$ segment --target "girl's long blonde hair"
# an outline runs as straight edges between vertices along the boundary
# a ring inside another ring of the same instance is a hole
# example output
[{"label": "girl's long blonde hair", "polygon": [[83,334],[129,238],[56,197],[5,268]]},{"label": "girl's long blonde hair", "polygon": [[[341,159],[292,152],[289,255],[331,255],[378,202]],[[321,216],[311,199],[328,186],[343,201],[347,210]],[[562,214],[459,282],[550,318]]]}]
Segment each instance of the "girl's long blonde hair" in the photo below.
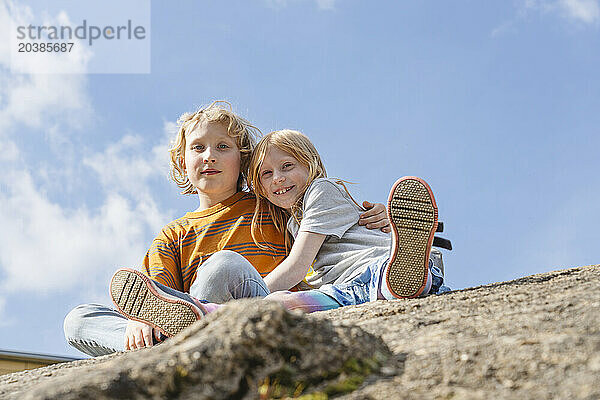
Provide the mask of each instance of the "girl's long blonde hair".
[{"label": "girl's long blonde hair", "polygon": [[291,209],[291,214],[299,223],[302,217],[302,203],[305,191],[316,178],[327,177],[326,171],[319,154],[307,136],[298,131],[286,129],[272,132],[264,136],[256,146],[250,160],[248,178],[249,186],[256,196],[256,204],[251,226],[251,232],[254,242],[261,248],[268,247],[261,244],[258,235],[262,233],[262,224],[265,217],[270,215],[278,231],[285,235],[286,255],[291,247],[291,238],[286,228],[290,213],[286,210],[273,204],[268,201],[260,183],[260,170],[269,146],[274,146],[287,153],[308,169],[309,175],[306,184],[302,189],[296,202]]}]

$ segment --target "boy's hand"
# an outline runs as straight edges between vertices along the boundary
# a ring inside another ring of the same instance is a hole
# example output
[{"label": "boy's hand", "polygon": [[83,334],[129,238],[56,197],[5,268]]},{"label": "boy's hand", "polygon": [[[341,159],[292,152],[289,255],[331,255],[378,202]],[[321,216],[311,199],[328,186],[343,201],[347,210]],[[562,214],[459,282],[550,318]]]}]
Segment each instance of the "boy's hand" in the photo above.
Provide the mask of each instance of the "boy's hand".
[{"label": "boy's hand", "polygon": [[150,325],[140,322],[132,320],[128,320],[124,339],[125,343],[125,350],[133,350],[153,346],[152,336],[154,336],[157,342],[160,342],[159,332]]},{"label": "boy's hand", "polygon": [[365,225],[369,229],[379,229],[383,232],[387,233],[391,232],[391,229],[387,215],[386,209],[384,205],[380,203],[371,203],[367,201],[363,201],[363,207],[368,210],[359,216],[359,225]]}]

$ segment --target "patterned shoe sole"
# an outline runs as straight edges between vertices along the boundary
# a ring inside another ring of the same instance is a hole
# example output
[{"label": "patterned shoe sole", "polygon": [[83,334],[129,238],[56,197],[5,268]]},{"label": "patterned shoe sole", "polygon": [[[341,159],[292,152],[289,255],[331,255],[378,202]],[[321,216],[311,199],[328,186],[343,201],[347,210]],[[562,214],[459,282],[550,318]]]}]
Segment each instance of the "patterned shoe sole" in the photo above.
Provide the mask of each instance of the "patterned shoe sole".
[{"label": "patterned shoe sole", "polygon": [[192,324],[201,317],[191,304],[183,300],[177,299],[163,292],[152,284],[151,280],[139,271],[125,269],[121,269],[116,272],[111,281],[110,288],[110,293],[113,301],[119,311],[128,318],[150,324],[168,336],[173,336]]},{"label": "patterned shoe sole", "polygon": [[419,296],[426,287],[428,274],[429,254],[437,226],[438,210],[432,191],[425,181],[416,177],[403,177],[394,184],[390,193],[388,201],[388,216],[392,226],[392,253],[386,278],[389,290],[398,298],[413,298]]}]

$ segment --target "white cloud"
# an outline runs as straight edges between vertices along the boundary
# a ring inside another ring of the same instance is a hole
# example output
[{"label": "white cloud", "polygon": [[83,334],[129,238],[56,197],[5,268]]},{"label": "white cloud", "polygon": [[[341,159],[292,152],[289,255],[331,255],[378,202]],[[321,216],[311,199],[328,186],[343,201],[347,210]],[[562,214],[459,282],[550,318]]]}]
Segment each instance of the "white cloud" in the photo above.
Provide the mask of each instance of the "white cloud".
[{"label": "white cloud", "polygon": [[[83,163],[91,168],[99,175],[101,184],[109,190],[116,190],[122,193],[126,193],[134,199],[142,201],[149,197],[149,189],[145,182],[155,177],[168,176],[168,136],[165,136],[163,141],[153,146],[149,145],[143,135],[125,135],[118,143],[110,144],[104,152],[84,158]],[[165,131],[167,131],[169,124],[165,124]]]},{"label": "white cloud", "polygon": [[554,13],[571,20],[574,22],[578,22],[586,24],[592,24],[597,22],[600,18],[600,8],[598,0],[525,0],[520,10],[520,15],[523,15],[530,11],[545,13]]},{"label": "white cloud", "polygon": [[508,33],[512,33],[516,32],[516,29],[515,24],[516,26],[515,20],[509,20],[504,22],[497,27],[492,30],[491,35],[493,37],[497,37]]},{"label": "white cloud", "polygon": [[[84,159],[77,153],[55,153],[43,168],[35,169],[23,160],[47,147],[41,146],[35,149],[19,148],[14,139],[18,135],[39,135],[40,139],[57,147],[74,145],[73,134],[79,135],[93,117],[86,74],[11,74],[8,41],[0,41],[0,163],[2,170],[0,181],[0,289],[8,294],[17,292],[54,293],[71,290],[91,291],[95,298],[106,292],[107,276],[119,266],[138,266],[149,245],[148,236],[156,233],[169,217],[161,211],[149,187],[153,179],[166,176],[166,138],[157,144],[147,143],[141,135],[128,135],[99,153],[89,155]],[[98,191],[99,205],[92,207],[86,204],[69,208],[49,196],[45,187],[64,188],[71,184],[68,176],[99,181]],[[0,29],[5,29],[11,18],[31,18],[31,9],[16,6],[13,1],[0,1]],[[80,58],[64,58],[63,67],[82,62]],[[68,18],[64,12],[54,18],[61,20]],[[165,128],[172,129],[172,124],[166,123]]]},{"label": "white cloud", "polygon": [[518,24],[529,18],[531,14],[556,15],[568,21],[573,24],[583,26],[597,25],[600,21],[600,0],[523,0],[518,2],[516,14],[513,18],[503,22],[491,31],[491,37],[497,37],[504,34],[516,32]]},{"label": "white cloud", "polygon": [[75,45],[67,52],[35,52],[21,53],[17,52],[19,43],[32,42],[28,39],[19,40],[15,34],[17,26],[39,25],[44,26],[72,25],[68,15],[65,11],[61,11],[55,17],[45,14],[41,17],[35,15],[30,7],[24,6],[17,6],[15,2],[10,0],[4,0],[0,6],[0,23],[2,23],[2,43],[0,47],[0,57],[5,64],[10,65],[12,72],[31,73],[29,72],[58,74],[67,73],[76,73],[81,74],[86,72],[87,66],[93,55],[88,47],[79,45],[80,40],[74,38],[70,39]]},{"label": "white cloud", "polygon": [[[28,127],[42,129],[58,124],[81,128],[91,113],[90,102],[85,89],[88,80],[84,74],[61,74],[57,75],[41,74],[10,74],[10,40],[0,40],[0,135],[16,124],[22,124]],[[0,25],[5,38],[9,36],[8,28],[13,24],[22,24],[34,17],[29,7],[17,7],[12,1],[2,1],[0,5]],[[70,70],[74,68],[82,69],[85,65],[83,54],[73,52],[68,55],[54,58],[45,56],[43,63],[49,70]],[[68,18],[63,11],[57,18],[62,19]],[[28,63],[39,63],[39,60],[29,59]]]},{"label": "white cloud", "polygon": [[566,16],[574,20],[589,24],[597,23],[600,19],[600,8],[598,0],[560,0],[558,3],[559,8],[566,14]]},{"label": "white cloud", "polygon": [[19,156],[19,150],[15,143],[7,139],[5,140],[0,139],[0,162],[13,162],[18,160]]},{"label": "white cloud", "polygon": [[3,277],[0,286],[7,293],[19,291],[55,291],[79,286],[95,286],[106,282],[96,283],[99,277],[104,277],[107,271],[113,270],[122,265],[134,266],[139,264],[147,246],[146,233],[149,229],[156,230],[157,221],[164,221],[151,197],[143,202],[133,202],[117,194],[109,194],[99,210],[91,210],[84,206],[70,211],[53,202],[38,189],[31,174],[25,171],[11,171],[0,178],[0,184],[9,190],[0,192],[0,218],[3,222],[3,228],[0,232],[0,264],[3,270]]},{"label": "white cloud", "polygon": [[[168,137],[174,129],[174,123],[165,123],[163,140],[156,143],[147,143],[142,135],[127,135],[102,151],[77,161],[76,165],[89,167],[70,172],[98,182],[97,196],[103,196],[100,207],[91,208],[84,204],[74,209],[67,208],[50,198],[40,183],[47,179],[44,171],[31,170],[18,158],[19,150],[13,142],[0,138],[0,155],[4,156],[3,172],[0,176],[0,219],[4,228],[0,231],[0,289],[7,293],[22,291],[55,292],[79,288],[94,293],[95,298],[104,294],[110,273],[120,266],[138,266],[149,245],[149,238],[172,218],[160,210],[151,187],[153,179],[165,179],[168,171]],[[67,175],[59,175],[59,180],[52,183],[57,188],[69,183],[63,181]]]},{"label": "white cloud", "polygon": [[64,124],[78,128],[90,117],[89,101],[84,90],[85,80],[82,76],[56,75],[36,74],[32,75],[11,75],[11,82],[0,89],[0,95],[4,100],[5,105],[0,111],[0,118],[5,128],[18,123],[32,128],[46,128],[41,124],[56,124],[59,119]]},{"label": "white cloud", "polygon": [[[138,267],[149,245],[149,239],[172,217],[160,210],[151,187],[153,178],[165,179],[168,171],[168,137],[172,132],[174,123],[165,123],[165,134],[159,143],[146,143],[142,135],[127,135],[102,151],[77,161],[78,166],[89,166],[70,173],[99,182],[97,194],[102,200],[100,206],[92,208],[84,204],[74,209],[67,208],[50,198],[40,183],[47,179],[44,171],[30,170],[18,157],[19,150],[14,143],[0,137],[0,154],[5,155],[4,170],[0,177],[0,219],[4,228],[0,231],[0,290],[9,293],[25,291],[45,293],[76,289],[89,293],[97,298],[104,296],[110,273],[120,266]],[[56,187],[63,187],[66,174],[52,184]]]},{"label": "white cloud", "polygon": [[316,0],[318,8],[320,9],[327,10],[331,10],[335,8],[335,4],[336,0]]},{"label": "white cloud", "polygon": [[145,210],[147,222],[154,232],[158,231],[165,221],[169,220],[169,216],[159,212],[150,182],[155,179],[167,178],[169,169],[168,147],[174,123],[165,123],[163,140],[154,145],[146,142],[144,135],[126,135],[118,142],[110,145],[101,153],[97,153],[83,159],[83,164],[89,166],[100,177],[100,182],[107,193],[118,194],[129,198]]},{"label": "white cloud", "polygon": [[[308,0],[265,0],[266,4],[270,7],[275,8],[280,8],[285,7],[293,3],[305,2]],[[331,10],[335,9],[335,4],[337,0],[309,0],[314,2],[320,10]]]}]

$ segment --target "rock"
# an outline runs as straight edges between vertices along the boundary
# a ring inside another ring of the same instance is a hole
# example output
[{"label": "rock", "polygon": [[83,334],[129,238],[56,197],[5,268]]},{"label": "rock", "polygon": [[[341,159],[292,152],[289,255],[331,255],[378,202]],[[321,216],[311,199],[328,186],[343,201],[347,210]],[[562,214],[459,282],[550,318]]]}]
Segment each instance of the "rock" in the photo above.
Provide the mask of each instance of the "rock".
[{"label": "rock", "polygon": [[557,399],[600,399],[600,265],[551,272],[419,299],[377,302],[302,316],[284,311],[278,306],[255,300],[235,302],[193,326],[180,335],[155,348],[37,369],[0,377],[0,397],[18,398],[264,398],[291,395],[296,391],[317,398],[337,397],[345,399],[512,399],[516,398]]},{"label": "rock", "polygon": [[384,301],[315,314],[313,318],[341,321],[351,321],[367,331],[381,336],[396,356],[398,374],[368,384],[341,398],[348,399],[495,399],[600,399],[600,273],[600,266],[590,266],[529,276],[509,282],[492,284],[409,301],[388,302]]},{"label": "rock", "polygon": [[20,387],[3,385],[1,393],[16,399],[162,399],[166,398],[197,399],[231,399],[258,398],[259,393],[272,396],[292,396],[295,392],[344,393],[357,388],[367,376],[377,371],[392,354],[379,337],[369,334],[357,327],[337,325],[325,320],[310,319],[299,313],[290,313],[278,304],[259,300],[246,300],[233,303],[191,326],[175,337],[156,347],[118,355],[71,368],[60,376],[48,376],[48,370],[41,373],[35,384]]}]

